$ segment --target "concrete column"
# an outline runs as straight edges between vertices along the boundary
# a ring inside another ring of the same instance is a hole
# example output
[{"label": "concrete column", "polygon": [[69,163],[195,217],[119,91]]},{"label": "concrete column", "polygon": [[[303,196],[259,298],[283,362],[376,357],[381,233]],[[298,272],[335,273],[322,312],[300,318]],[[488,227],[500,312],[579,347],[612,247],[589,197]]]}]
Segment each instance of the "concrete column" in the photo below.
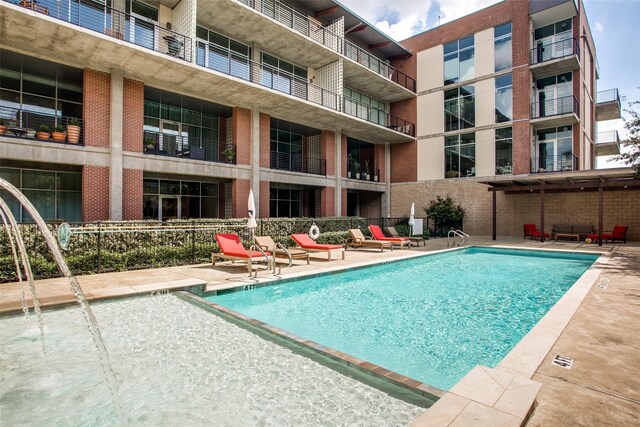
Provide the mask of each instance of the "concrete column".
[{"label": "concrete column", "polygon": [[385,218],[389,217],[390,213],[391,198],[391,161],[390,157],[391,151],[390,143],[385,141],[385,155],[384,159],[385,163],[385,187],[386,185],[385,193],[382,199],[382,217]]},{"label": "concrete column", "polygon": [[260,203],[260,126],[260,113],[258,105],[253,105],[251,109],[251,158],[250,162],[251,168],[251,188],[253,191],[256,207],[255,217],[259,219]]},{"label": "concrete column", "polygon": [[341,177],[342,173],[342,158],[341,160],[342,152],[342,136],[340,130],[336,130],[335,133],[335,190],[334,194],[335,212],[335,216],[342,216],[342,194],[341,187],[342,181]]},{"label": "concrete column", "polygon": [[123,104],[124,99],[123,92],[124,81],[123,76],[123,71],[119,69],[114,69],[111,71],[110,104],[110,150],[111,152],[109,182],[110,186],[109,199],[110,220],[122,220],[123,180]]}]

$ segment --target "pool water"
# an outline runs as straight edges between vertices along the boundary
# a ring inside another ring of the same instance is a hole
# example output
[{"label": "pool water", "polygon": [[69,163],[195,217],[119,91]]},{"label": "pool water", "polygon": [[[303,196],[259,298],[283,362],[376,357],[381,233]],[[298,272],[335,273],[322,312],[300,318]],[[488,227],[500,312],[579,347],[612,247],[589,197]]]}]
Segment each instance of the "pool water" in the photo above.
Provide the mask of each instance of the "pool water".
[{"label": "pool water", "polygon": [[493,367],[508,353],[592,264],[599,255],[540,251],[508,250],[489,248],[468,248],[369,267],[247,290],[220,293],[206,299],[304,338],[349,354],[441,389],[447,390],[477,364]]}]

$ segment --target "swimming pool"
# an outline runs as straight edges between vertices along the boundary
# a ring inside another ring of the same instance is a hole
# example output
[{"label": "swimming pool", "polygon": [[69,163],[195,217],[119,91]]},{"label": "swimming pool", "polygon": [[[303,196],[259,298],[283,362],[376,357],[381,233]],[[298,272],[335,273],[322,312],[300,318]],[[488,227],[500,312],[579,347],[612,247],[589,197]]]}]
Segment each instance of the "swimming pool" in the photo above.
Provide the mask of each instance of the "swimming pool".
[{"label": "swimming pool", "polygon": [[206,298],[210,301],[322,345],[335,349],[444,390],[448,389],[477,364],[493,367],[504,357],[593,263],[599,255],[545,251],[511,250],[474,247],[305,279],[285,282],[244,291],[226,291]]}]

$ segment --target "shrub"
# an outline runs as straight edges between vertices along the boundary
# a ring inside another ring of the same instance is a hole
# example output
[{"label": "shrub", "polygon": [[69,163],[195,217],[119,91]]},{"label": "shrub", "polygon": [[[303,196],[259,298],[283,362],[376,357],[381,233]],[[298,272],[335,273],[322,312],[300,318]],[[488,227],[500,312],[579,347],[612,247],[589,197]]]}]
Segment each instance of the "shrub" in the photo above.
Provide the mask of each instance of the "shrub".
[{"label": "shrub", "polygon": [[448,196],[444,199],[438,195],[436,200],[431,200],[429,206],[423,208],[428,218],[434,219],[436,235],[438,234],[438,227],[440,236],[444,234],[444,230],[450,227],[461,227],[463,218],[465,213],[463,208],[459,205],[456,206],[452,198]]}]

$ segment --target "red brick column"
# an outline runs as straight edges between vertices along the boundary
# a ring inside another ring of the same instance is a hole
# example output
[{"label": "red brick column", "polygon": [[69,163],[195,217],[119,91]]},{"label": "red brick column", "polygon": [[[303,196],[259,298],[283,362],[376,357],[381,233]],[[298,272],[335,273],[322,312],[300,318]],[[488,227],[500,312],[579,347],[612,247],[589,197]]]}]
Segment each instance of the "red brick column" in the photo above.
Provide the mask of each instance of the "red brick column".
[{"label": "red brick column", "polygon": [[[260,159],[259,163],[260,167],[266,168],[270,168],[270,153],[271,149],[270,136],[270,115],[264,113],[260,113]],[[262,187],[261,189],[261,195],[262,193]]]},{"label": "red brick column", "polygon": [[101,220],[110,220],[109,199],[109,167],[105,167],[85,165],[82,171],[82,218],[84,222],[89,222]]},{"label": "red brick column", "polygon": [[140,153],[143,151],[143,137],[144,115],[144,82],[124,78],[123,83],[123,151],[135,152]]},{"label": "red brick column", "polygon": [[417,144],[415,140],[411,142],[391,145],[391,182],[413,182],[417,180]]},{"label": "red brick column", "polygon": [[346,188],[342,188],[341,190],[342,194],[342,198],[341,215],[343,216],[347,216],[347,194],[348,192]]},{"label": "red brick column", "polygon": [[343,134],[341,137],[341,165],[342,163],[341,172],[341,177],[346,178],[347,176],[348,167],[347,160],[348,149],[347,144],[347,136]]},{"label": "red brick column", "polygon": [[379,173],[379,182],[384,182],[385,172],[385,145],[376,144],[374,147],[374,167],[378,168],[380,172]]},{"label": "red brick column", "polygon": [[141,220],[143,217],[143,170],[123,169],[123,173],[122,216],[123,220]]},{"label": "red brick column", "polygon": [[236,179],[232,181],[232,218],[246,218],[248,215],[248,202],[249,192],[251,188],[250,180]]},{"label": "red brick column", "polygon": [[323,217],[331,217],[335,216],[335,204],[334,193],[335,189],[332,187],[325,187],[321,189],[321,210],[320,215]]},{"label": "red brick column", "polygon": [[236,163],[239,164],[249,165],[251,157],[251,110],[239,107],[233,107],[232,128],[232,132],[233,142],[236,146]]},{"label": "red brick column", "polygon": [[259,218],[270,218],[270,181],[260,181],[260,200],[255,202],[259,203]]},{"label": "red brick column", "polygon": [[320,135],[321,149],[321,158],[326,159],[326,176],[335,176],[335,133],[332,131],[322,130]]},{"label": "red brick column", "polygon": [[[90,69],[85,69],[83,83],[83,129],[82,129],[85,146],[109,148],[110,144],[110,74]],[[107,191],[104,195],[108,201]]]}]

